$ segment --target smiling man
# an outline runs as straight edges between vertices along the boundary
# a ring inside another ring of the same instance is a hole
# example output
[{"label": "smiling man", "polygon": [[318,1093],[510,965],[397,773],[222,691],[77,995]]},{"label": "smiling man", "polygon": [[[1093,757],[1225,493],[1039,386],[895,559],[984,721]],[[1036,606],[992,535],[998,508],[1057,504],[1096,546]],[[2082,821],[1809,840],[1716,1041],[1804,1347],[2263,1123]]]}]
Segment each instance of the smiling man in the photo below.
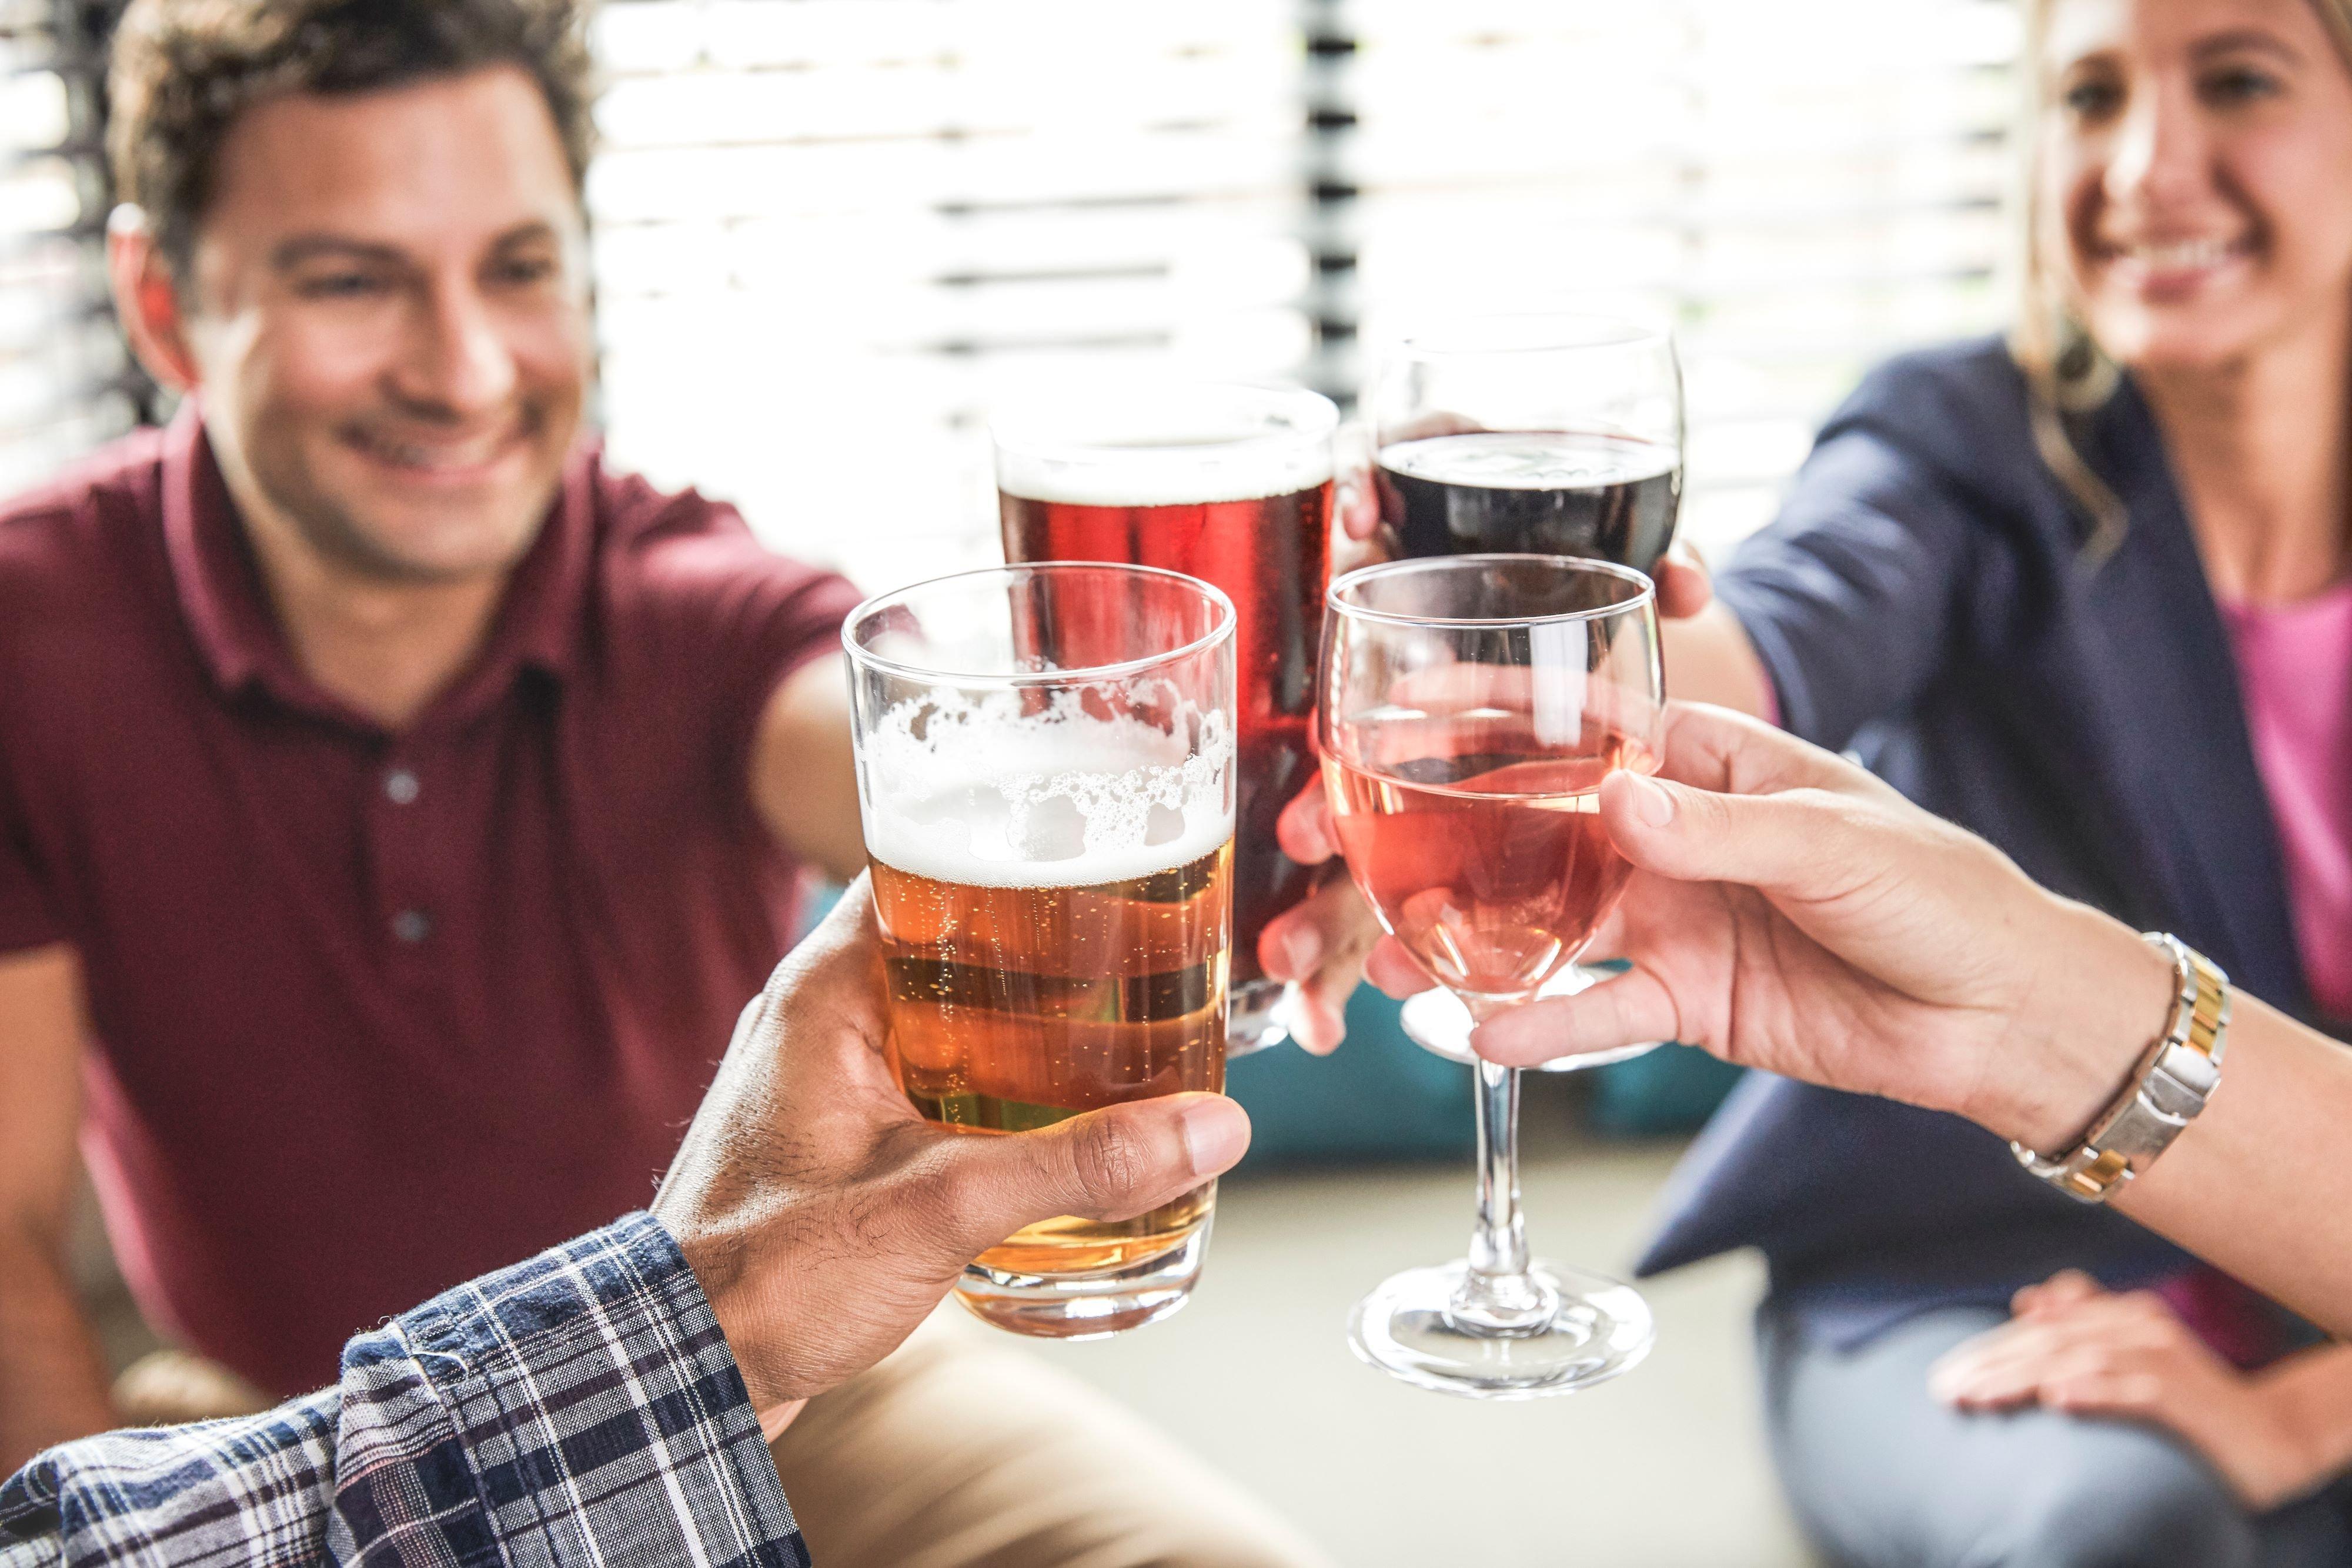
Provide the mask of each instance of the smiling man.
[{"label": "smiling man", "polygon": [[[789,941],[802,867],[851,875],[862,862],[837,626],[856,597],[847,582],[764,552],[730,508],[612,471],[582,427],[593,340],[580,195],[590,128],[580,16],[564,0],[137,0],[116,43],[111,153],[126,201],[109,242],[119,312],[142,361],[185,399],[178,417],[0,509],[0,1471],[50,1443],[118,1424],[57,1258],[78,1133],[128,1278],[152,1322],[276,1396],[332,1382],[346,1338],[423,1297],[639,1207],[673,1155],[734,1019]],[[1279,1525],[1130,1421],[1008,1349],[945,1324],[802,1414],[775,1450],[813,1546],[832,1568],[864,1563],[1293,1563],[1309,1556]]]}]

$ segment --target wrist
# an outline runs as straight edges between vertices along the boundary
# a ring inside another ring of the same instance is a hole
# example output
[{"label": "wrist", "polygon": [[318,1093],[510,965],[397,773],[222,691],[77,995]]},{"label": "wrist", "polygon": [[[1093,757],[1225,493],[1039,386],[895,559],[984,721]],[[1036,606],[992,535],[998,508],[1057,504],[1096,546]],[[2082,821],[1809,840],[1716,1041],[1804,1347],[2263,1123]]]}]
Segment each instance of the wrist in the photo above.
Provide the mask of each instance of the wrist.
[{"label": "wrist", "polygon": [[673,1236],[727,1341],[754,1410],[762,1412],[802,1396],[787,1388],[763,1328],[775,1318],[758,1281],[764,1272],[755,1268],[741,1239],[723,1233],[688,1232],[671,1225]]},{"label": "wrist", "polygon": [[2052,897],[2050,928],[2038,944],[2039,971],[2013,1023],[2023,1048],[2000,1087],[2005,1092],[1997,1120],[1987,1117],[1985,1124],[2048,1156],[2072,1149],[2126,1087],[2137,1066],[2164,1030],[2175,990],[2171,959],[2128,927],[2083,904]]}]

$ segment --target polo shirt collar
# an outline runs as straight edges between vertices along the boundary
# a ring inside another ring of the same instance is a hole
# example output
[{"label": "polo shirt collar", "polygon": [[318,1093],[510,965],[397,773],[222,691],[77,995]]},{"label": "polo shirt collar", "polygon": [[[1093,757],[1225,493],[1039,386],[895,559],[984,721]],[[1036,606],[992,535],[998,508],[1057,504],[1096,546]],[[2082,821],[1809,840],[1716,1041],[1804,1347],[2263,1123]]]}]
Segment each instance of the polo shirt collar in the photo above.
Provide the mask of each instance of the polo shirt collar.
[{"label": "polo shirt collar", "polygon": [[[364,724],[299,670],[268,596],[260,570],[207,437],[195,399],[185,403],[165,432],[162,472],[162,522],[174,591],[199,656],[215,682],[226,693],[258,685],[285,704]],[[538,538],[517,568],[495,612],[488,640],[469,666],[417,718],[420,725],[446,714],[472,712],[506,692],[520,668],[532,667],[559,681],[572,673],[583,632],[587,572],[593,525],[594,444],[583,443],[566,463],[560,488]]]}]

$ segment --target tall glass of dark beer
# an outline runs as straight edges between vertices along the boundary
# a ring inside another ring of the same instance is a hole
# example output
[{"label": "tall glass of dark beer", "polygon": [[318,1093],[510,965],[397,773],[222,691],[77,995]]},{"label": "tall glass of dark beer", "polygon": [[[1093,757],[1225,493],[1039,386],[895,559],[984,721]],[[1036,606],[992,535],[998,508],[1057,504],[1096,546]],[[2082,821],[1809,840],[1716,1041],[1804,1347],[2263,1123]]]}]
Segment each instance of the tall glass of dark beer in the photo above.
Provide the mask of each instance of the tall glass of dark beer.
[{"label": "tall glass of dark beer", "polygon": [[1315,661],[1332,509],[1334,404],[1312,392],[1218,383],[1097,386],[1006,409],[993,422],[1003,546],[1008,561],[1097,560],[1158,566],[1211,581],[1229,596],[1237,610],[1239,776],[1229,1050],[1237,1055],[1280,1040],[1282,985],[1264,975],[1257,941],[1270,920],[1302,899],[1322,874],[1281,854],[1275,828],[1283,807],[1316,777],[1309,730],[1316,689]]},{"label": "tall glass of dark beer", "polygon": [[[846,622],[860,804],[885,966],[888,1057],[901,1087],[922,1115],[971,1135],[1014,1135],[1106,1104],[1223,1086],[1234,822],[1234,607],[1215,588],[1175,573],[1128,566],[1061,564],[992,569],[933,580],[866,601]],[[1018,1333],[1076,1338],[1114,1333],[1171,1313],[1184,1303],[1202,1267],[1214,1197],[1213,1180],[1174,1202],[1120,1222],[1066,1217],[1027,1227],[967,1266],[957,1296],[982,1319]]]},{"label": "tall glass of dark beer", "polygon": [[[1375,476],[1388,554],[1408,558],[1510,552],[1581,558],[1653,572],[1675,534],[1683,482],[1684,404],[1678,360],[1669,333],[1612,317],[1554,312],[1461,316],[1430,323],[1383,354],[1367,400],[1375,441]],[[1471,1016],[1458,999],[1441,987],[1409,1000],[1402,1020],[1409,1037],[1438,1054],[1470,1062]],[[1562,1071],[1601,1065],[1649,1049],[1645,1046],[1550,1064]],[[1555,977],[1552,994],[1591,984],[1592,972],[1571,965]]]}]

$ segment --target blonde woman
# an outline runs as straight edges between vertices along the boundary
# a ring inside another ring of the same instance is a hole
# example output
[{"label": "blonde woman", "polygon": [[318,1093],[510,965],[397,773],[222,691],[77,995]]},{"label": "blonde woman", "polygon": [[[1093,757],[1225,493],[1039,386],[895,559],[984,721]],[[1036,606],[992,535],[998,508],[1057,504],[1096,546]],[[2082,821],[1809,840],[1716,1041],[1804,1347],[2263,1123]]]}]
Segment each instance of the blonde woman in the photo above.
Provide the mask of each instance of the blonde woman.
[{"label": "blonde woman", "polygon": [[[2210,952],[2248,988],[2315,1021],[2352,1019],[2352,6],[2345,0],[2048,0],[2030,13],[2027,65],[2035,75],[2028,298],[2011,338],[1898,359],[1874,374],[1825,429],[1779,521],[1741,552],[1667,654],[1678,693],[1735,703],[1834,749],[1852,747],[1913,800],[1994,840],[2040,881]],[[2111,1213],[2075,1205],[2027,1176],[2000,1142],[1952,1118],[1762,1078],[1748,1083],[1693,1154],[1645,1267],[1654,1270],[1748,1243],[1770,1256],[1773,1290],[1759,1321],[1768,1408],[1781,1474],[1803,1519],[1832,1555],[1860,1563],[2279,1564],[2352,1562],[2337,1479],[2352,1462],[2352,1348],[2324,1346],[2285,1312]],[[2084,1382],[2090,1364],[2128,1366],[2132,1375]]]},{"label": "blonde woman", "polygon": [[[2027,297],[2010,336],[1903,357],[1874,371],[1824,429],[1779,519],[1729,562],[1709,606],[1694,572],[1666,574],[1667,664],[1675,693],[1759,713],[1831,749],[1853,748],[1912,800],[1993,840],[2039,882],[2211,954],[2243,987],[2343,1037],[2352,996],[2352,0],[2043,0],[2029,6],[2026,60],[2033,85]],[[1833,1557],[1864,1564],[2289,1564],[2352,1562],[2340,1479],[2352,1465],[2352,1352],[2113,1212],[2074,1204],[2023,1172],[2002,1142],[1953,1116],[1758,1076],[1727,1103],[1680,1172],[1643,1271],[1757,1245],[1772,1270],[1759,1324],[1768,1415],[1781,1474],[1801,1516]],[[1311,805],[1285,825],[1294,855],[1328,847]],[[1417,983],[1407,967],[1374,963],[1391,988]]]}]

